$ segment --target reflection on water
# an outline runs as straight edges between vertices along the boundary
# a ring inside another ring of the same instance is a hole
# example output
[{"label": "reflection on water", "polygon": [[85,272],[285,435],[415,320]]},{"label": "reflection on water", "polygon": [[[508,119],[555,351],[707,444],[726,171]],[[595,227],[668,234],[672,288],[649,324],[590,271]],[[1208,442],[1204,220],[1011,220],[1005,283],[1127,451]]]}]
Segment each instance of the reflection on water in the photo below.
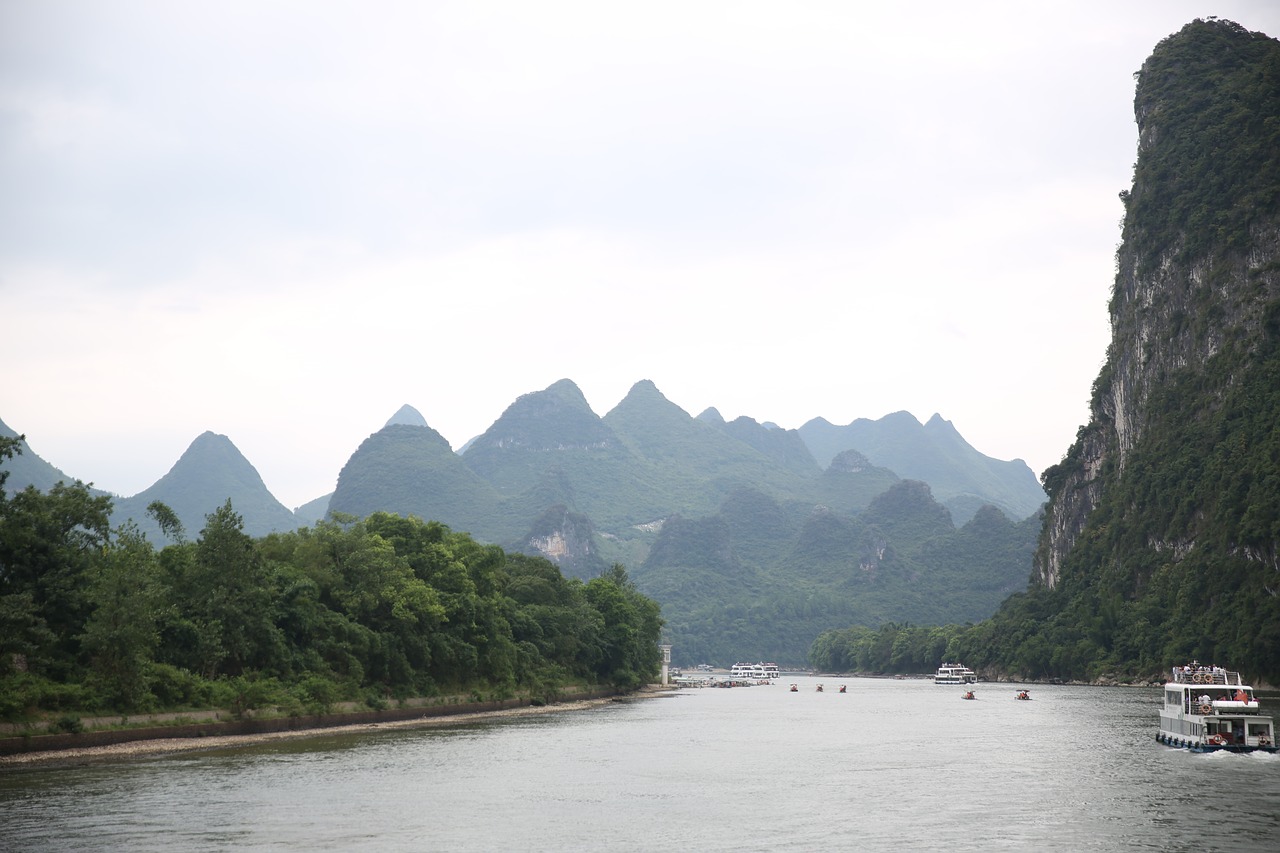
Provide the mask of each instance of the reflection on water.
[{"label": "reflection on water", "polygon": [[778,850],[847,849],[1280,850],[1280,760],[1271,755],[1196,755],[1159,746],[1154,740],[1159,690],[1032,685],[1032,702],[1013,701],[1014,685],[978,684],[976,701],[960,701],[960,690],[923,680],[823,679],[826,691],[816,693],[816,679],[787,677],[802,687],[792,694],[783,686],[690,691],[587,710],[420,730],[379,730],[215,751],[64,766],[11,766],[0,770],[0,819],[5,843],[19,850],[495,850]]}]

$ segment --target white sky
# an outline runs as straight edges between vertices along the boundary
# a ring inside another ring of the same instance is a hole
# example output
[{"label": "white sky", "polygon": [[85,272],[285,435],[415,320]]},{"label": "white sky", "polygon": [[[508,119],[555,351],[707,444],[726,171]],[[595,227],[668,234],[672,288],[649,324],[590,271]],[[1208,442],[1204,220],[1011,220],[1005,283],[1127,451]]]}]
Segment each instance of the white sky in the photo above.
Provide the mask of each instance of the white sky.
[{"label": "white sky", "polygon": [[694,416],[707,407],[793,428],[818,415],[838,424],[907,409],[923,422],[937,411],[987,456],[1024,459],[1037,473],[1059,460],[1088,416],[1087,401],[1109,339],[1107,309],[1121,214],[1136,152],[1132,76],[1159,41],[1196,17],[1218,16],[1280,36],[1280,2],[724,3],[159,2],[0,0],[0,417],[50,463],[105,490],[131,496],[157,481],[203,430],[227,434],[290,508],[331,491],[349,454],[406,402],[456,447],[487,428],[516,397],[569,377],[603,416],[642,378]]}]

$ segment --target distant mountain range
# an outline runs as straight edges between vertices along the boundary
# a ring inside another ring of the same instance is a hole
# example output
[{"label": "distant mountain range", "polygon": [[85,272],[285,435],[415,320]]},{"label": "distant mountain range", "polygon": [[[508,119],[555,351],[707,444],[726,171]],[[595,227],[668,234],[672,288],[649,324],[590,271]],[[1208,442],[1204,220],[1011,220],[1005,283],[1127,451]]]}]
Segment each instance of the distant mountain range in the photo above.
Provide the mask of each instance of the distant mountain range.
[{"label": "distant mountain range", "polygon": [[[651,381],[639,381],[612,411],[598,417],[573,381],[562,380],[514,401],[491,427],[456,453],[413,407],[404,406],[357,448],[339,473],[334,492],[291,512],[272,496],[256,471],[226,436],[200,435],[165,476],[139,495],[116,499],[113,524],[131,518],[155,541],[164,541],[145,509],[154,500],[171,507],[194,539],[208,514],[229,499],[253,537],[312,524],[331,513],[361,517],[380,510],[445,522],[482,540],[552,559],[569,575],[590,577],[617,561],[627,566],[640,589],[662,602],[672,638],[684,652],[706,660],[764,656],[798,663],[818,630],[855,621],[953,621],[985,618],[1010,591],[1025,586],[1044,492],[1026,463],[994,460],[973,450],[949,422],[936,415],[923,425],[906,411],[836,427],[819,417],[792,431],[742,417],[727,423],[714,408],[693,417],[665,398]],[[28,451],[9,463],[11,489],[72,479]]]},{"label": "distant mountain range", "polygon": [[[11,493],[32,486],[45,493],[59,482],[72,483],[78,478],[70,476],[32,452],[28,442],[24,441],[20,444],[21,452],[10,459],[0,464],[10,474],[5,486],[5,491]],[[20,435],[0,420],[0,437],[9,438],[16,438]],[[102,495],[107,493],[93,488],[93,494]]]}]

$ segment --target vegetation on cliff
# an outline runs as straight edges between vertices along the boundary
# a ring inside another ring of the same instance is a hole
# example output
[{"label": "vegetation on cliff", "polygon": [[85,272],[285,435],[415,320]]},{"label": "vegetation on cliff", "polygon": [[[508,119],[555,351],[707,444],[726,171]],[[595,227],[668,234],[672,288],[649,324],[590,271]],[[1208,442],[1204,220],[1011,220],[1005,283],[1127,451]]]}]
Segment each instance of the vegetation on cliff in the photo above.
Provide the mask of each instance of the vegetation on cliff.
[{"label": "vegetation on cliff", "polygon": [[1126,213],[1111,311],[1114,336],[1092,394],[1092,418],[1060,463],[1042,474],[1049,501],[1031,589],[1009,599],[991,619],[976,625],[941,629],[938,636],[894,627],[891,639],[851,632],[821,636],[810,654],[819,666],[857,661],[862,668],[892,670],[906,648],[943,646],[945,655],[988,671],[1034,678],[1152,677],[1191,658],[1221,663],[1273,684],[1280,679],[1280,42],[1227,21],[1196,21],[1159,44],[1140,72],[1134,105],[1141,139],[1132,190],[1122,194]]}]

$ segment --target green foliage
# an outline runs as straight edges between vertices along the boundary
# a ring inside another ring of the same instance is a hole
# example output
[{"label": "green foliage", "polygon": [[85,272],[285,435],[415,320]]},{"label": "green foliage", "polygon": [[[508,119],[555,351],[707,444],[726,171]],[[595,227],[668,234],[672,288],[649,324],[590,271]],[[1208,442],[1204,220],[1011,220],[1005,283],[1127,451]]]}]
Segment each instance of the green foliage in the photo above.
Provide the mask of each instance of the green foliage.
[{"label": "green foliage", "polygon": [[[657,674],[660,621],[657,605],[637,592],[620,565],[588,584],[566,578],[548,561],[506,552],[436,524],[377,512],[363,521],[340,517],[312,528],[253,540],[229,501],[209,514],[196,542],[176,541],[157,552],[132,523],[107,534],[108,506],[78,484],[42,494],[30,488],[0,503],[0,717],[19,720],[47,711],[133,711],[225,707],[242,718],[271,708],[293,714],[330,712],[339,701],[362,700],[371,707],[386,707],[388,696],[435,695],[443,689],[505,698],[522,689],[544,702],[555,700],[569,679],[635,687]],[[170,517],[163,504],[155,504],[155,517]]]},{"label": "green foliage", "polygon": [[596,640],[599,654],[595,668],[597,674],[620,689],[631,689],[652,680],[657,675],[661,660],[657,642],[662,625],[657,604],[637,591],[621,565],[615,564],[609,572],[588,582],[585,589],[586,599],[599,614],[600,628]]},{"label": "green foliage", "polygon": [[294,686],[293,691],[300,701],[307,712],[314,715],[330,713],[333,709],[334,705],[344,695],[341,687],[331,679],[315,674],[309,674],[304,677]]},{"label": "green foliage", "polygon": [[30,718],[43,711],[54,711],[97,707],[98,701],[91,688],[81,683],[55,681],[45,676],[23,671],[9,673],[0,679],[0,719],[18,721]]},{"label": "green foliage", "polygon": [[961,659],[959,640],[967,630],[966,626],[953,625],[921,627],[889,622],[874,630],[861,626],[824,632],[818,636],[810,650],[809,663],[820,671],[839,672],[895,673],[901,674],[931,672],[945,660]]},{"label": "green foliage", "polygon": [[186,669],[166,663],[156,662],[151,665],[148,672],[147,684],[155,699],[157,707],[178,710],[186,710],[213,706],[217,700],[217,693],[214,682],[203,678]]},{"label": "green foliage", "polygon": [[38,672],[59,673],[79,654],[79,633],[91,606],[82,580],[107,541],[110,498],[93,496],[81,482],[71,485],[60,483],[44,494],[31,486],[9,497],[0,489],[0,617],[7,630],[0,637],[0,656],[20,655],[24,666]]},{"label": "green foliage", "polygon": [[81,639],[84,651],[91,661],[92,677],[105,701],[113,707],[138,708],[146,706],[152,697],[147,685],[148,671],[159,640],[158,624],[161,596],[158,559],[154,551],[133,525],[118,529],[114,540],[88,572],[89,596],[96,606],[88,617]]},{"label": "green foliage", "polygon": [[1154,389],[1146,405],[1145,430],[1128,454],[1123,471],[1107,468],[1101,495],[1073,549],[1062,562],[1056,588],[1009,599],[989,623],[974,630],[973,654],[965,660],[1024,677],[1049,678],[1156,677],[1174,663],[1190,658],[1217,661],[1272,683],[1280,681],[1280,606],[1275,578],[1280,528],[1280,337],[1264,328],[1261,338],[1228,341],[1207,361],[1175,371]]},{"label": "green foliage", "polygon": [[1280,65],[1274,40],[1224,20],[1197,20],[1160,43],[1139,72],[1135,108],[1145,137],[1158,139],[1159,156],[1140,157],[1134,173],[1134,186],[1127,203],[1124,240],[1140,250],[1140,275],[1156,270],[1165,254],[1176,251],[1173,260],[1181,265],[1206,256],[1239,252],[1250,244],[1250,225],[1280,209]]},{"label": "green foliage", "polygon": [[1005,597],[1026,587],[1039,523],[1035,517],[1015,524],[993,507],[984,507],[963,528],[955,529],[945,508],[935,502],[922,482],[902,481],[874,500],[864,513],[853,517],[823,510],[801,514],[796,507],[783,507],[758,492],[744,490],[729,497],[716,516],[697,520],[669,519],[635,578],[640,590],[665,603],[666,632],[678,664],[712,663],[726,666],[738,660],[775,660],[784,664],[803,664],[815,637],[827,630],[855,624],[877,626],[886,622],[949,623],[990,617]]},{"label": "green foliage", "polygon": [[73,715],[62,715],[55,720],[52,725],[51,730],[58,733],[66,733],[73,734],[82,732],[84,729],[81,719]]}]

